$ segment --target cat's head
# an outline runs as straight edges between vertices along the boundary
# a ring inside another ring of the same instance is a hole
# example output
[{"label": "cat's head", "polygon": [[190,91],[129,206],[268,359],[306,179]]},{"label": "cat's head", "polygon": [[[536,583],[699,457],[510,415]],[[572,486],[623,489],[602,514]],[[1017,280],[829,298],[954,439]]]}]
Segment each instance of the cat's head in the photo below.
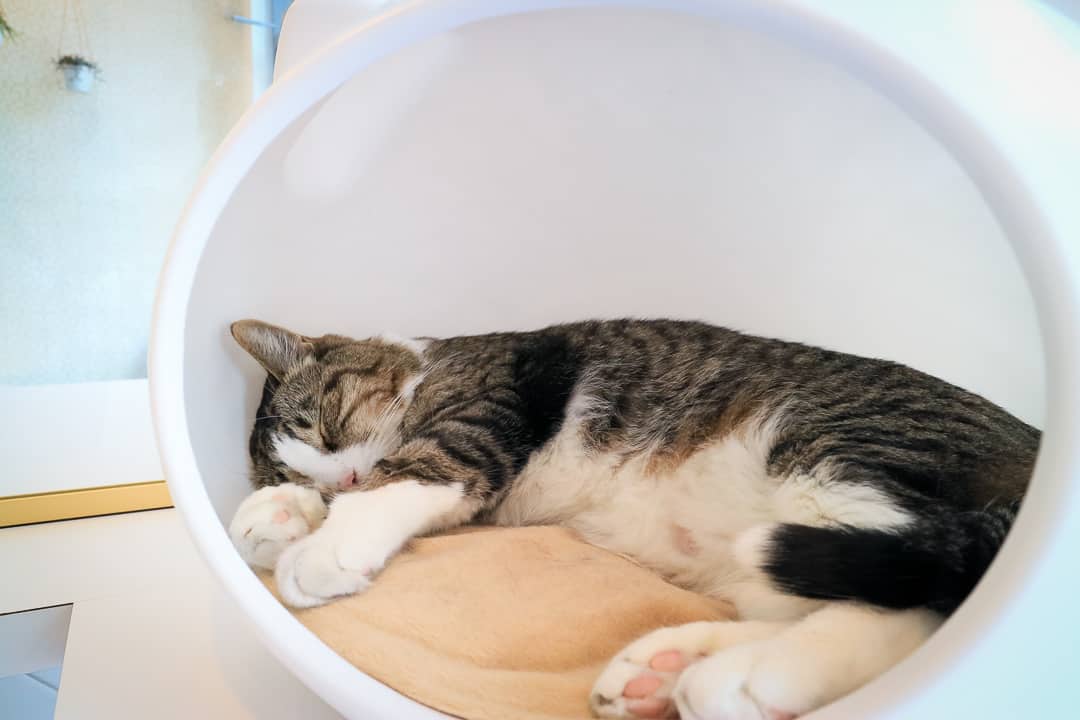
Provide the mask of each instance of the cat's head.
[{"label": "cat's head", "polygon": [[413,341],[398,341],[379,338],[359,340],[333,335],[311,338],[255,320],[242,320],[231,325],[232,336],[268,373],[249,442],[253,482],[257,487],[291,482],[329,491],[347,488],[368,473],[379,460],[398,446],[400,423],[421,378],[423,344]]}]

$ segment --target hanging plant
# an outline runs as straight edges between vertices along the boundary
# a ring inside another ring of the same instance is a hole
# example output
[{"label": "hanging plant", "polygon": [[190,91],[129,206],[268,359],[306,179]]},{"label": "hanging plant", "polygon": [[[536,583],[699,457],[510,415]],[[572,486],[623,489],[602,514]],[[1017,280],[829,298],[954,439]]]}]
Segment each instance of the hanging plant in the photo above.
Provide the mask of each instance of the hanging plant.
[{"label": "hanging plant", "polygon": [[[82,6],[82,0],[65,0],[61,23],[58,53],[59,57],[55,62],[55,66],[63,75],[66,88],[70,91],[88,93],[92,90],[95,80],[100,77],[100,67],[87,58],[93,56],[90,47],[89,36]],[[69,27],[74,36],[72,40],[68,36]]]},{"label": "hanging plant", "polygon": [[1,46],[6,39],[14,39],[17,35],[17,33],[7,20],[2,5],[0,5],[0,44]]},{"label": "hanging plant", "polygon": [[96,79],[100,73],[99,66],[87,59],[78,55],[64,55],[55,61],[56,68],[63,73],[66,88],[69,90],[84,93],[90,92]]}]

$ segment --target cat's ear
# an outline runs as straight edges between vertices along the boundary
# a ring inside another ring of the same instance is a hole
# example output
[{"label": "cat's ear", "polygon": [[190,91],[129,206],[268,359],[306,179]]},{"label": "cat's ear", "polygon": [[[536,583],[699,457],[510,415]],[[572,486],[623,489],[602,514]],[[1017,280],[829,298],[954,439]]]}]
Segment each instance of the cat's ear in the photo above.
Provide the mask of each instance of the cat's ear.
[{"label": "cat's ear", "polygon": [[308,339],[286,329],[255,320],[240,320],[230,326],[231,333],[237,343],[262,365],[265,370],[279,380],[283,380],[287,374],[314,359],[314,346]]}]

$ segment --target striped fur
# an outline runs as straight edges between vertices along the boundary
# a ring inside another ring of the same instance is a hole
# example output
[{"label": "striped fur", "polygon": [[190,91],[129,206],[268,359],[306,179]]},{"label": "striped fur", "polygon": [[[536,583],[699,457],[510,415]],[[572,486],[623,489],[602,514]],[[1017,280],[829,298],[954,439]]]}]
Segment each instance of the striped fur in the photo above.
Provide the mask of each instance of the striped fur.
[{"label": "striped fur", "polygon": [[[370,448],[370,460],[347,489],[366,490],[406,478],[425,483],[458,483],[491,516],[527,463],[555,437],[570,413],[577,439],[586,452],[623,462],[643,458],[642,473],[663,477],[718,439],[744,430],[761,417],[783,418],[771,434],[763,474],[776,479],[828,473],[828,483],[871,487],[893,506],[920,519],[912,533],[952,545],[940,547],[942,561],[969,580],[937,599],[929,588],[917,600],[948,612],[961,601],[990,558],[1027,485],[1040,433],[980,397],[902,365],[753,336],[694,322],[621,320],[572,324],[535,331],[433,340],[420,345],[379,338],[359,342],[338,336],[307,338],[250,320],[234,325],[234,336],[267,368],[268,376],[250,443],[255,486],[312,481],[282,460],[277,448],[283,441],[296,440],[329,457],[348,449]],[[779,587],[813,597],[859,597],[851,586],[817,587],[806,576],[790,577],[783,557],[792,529],[773,542],[777,556],[767,562]],[[815,534],[822,543],[850,544],[852,528]],[[874,598],[892,606],[906,602],[879,591]],[[333,492],[336,484],[326,480],[319,489]]]}]

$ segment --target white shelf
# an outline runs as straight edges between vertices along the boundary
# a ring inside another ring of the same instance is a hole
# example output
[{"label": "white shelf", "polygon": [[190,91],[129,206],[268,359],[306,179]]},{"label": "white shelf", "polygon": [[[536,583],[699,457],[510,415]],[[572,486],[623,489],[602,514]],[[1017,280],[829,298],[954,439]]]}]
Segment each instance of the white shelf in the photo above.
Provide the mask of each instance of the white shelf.
[{"label": "white shelf", "polygon": [[331,720],[339,717],[264,650],[238,612],[205,570],[174,510],[156,511],[0,530],[0,566],[5,568],[5,580],[0,586],[0,613],[71,603],[71,615],[55,717],[59,720],[83,720],[129,718],[216,718],[272,720]]}]

